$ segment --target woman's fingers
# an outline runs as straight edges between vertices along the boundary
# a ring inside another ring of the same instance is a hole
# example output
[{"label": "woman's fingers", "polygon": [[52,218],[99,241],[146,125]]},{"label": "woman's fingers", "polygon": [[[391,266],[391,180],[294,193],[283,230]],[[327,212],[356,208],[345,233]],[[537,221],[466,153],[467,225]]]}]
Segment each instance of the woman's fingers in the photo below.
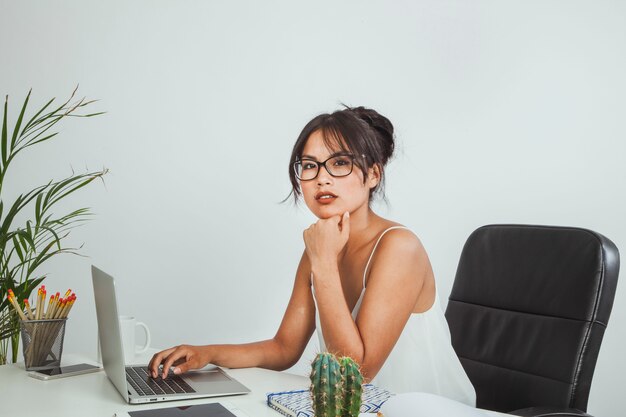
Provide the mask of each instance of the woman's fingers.
[{"label": "woman's fingers", "polygon": [[171,367],[176,363],[181,364],[177,366],[179,368],[183,365],[189,360],[190,352],[189,346],[182,345],[178,347],[168,356],[163,364],[162,377],[164,380],[167,376]]},{"label": "woman's fingers", "polygon": [[350,218],[349,211],[346,211],[341,218],[341,225],[340,223],[342,237],[343,236],[347,241],[350,231]]},{"label": "woman's fingers", "polygon": [[303,231],[303,238],[307,254],[312,263],[319,259],[332,259],[337,257],[345,245],[348,239],[350,231],[350,225],[349,212],[346,212],[341,215],[337,215],[326,219],[321,219]]},{"label": "woman's fingers", "polygon": [[193,369],[201,368],[209,362],[209,359],[200,346],[181,345],[159,352],[153,356],[149,364],[150,375],[154,378],[159,377],[159,368],[162,364],[162,369],[161,376],[163,379],[167,378],[171,368],[174,367],[173,372],[177,374],[183,373]]},{"label": "woman's fingers", "polygon": [[164,359],[168,357],[171,353],[175,351],[176,347],[173,347],[154,354],[149,363],[149,367],[152,377],[158,377],[158,369]]},{"label": "woman's fingers", "polygon": [[177,375],[184,373],[192,369],[197,368],[197,364],[193,364],[192,361],[185,361],[187,362],[183,362],[178,365],[173,369],[173,373]]}]

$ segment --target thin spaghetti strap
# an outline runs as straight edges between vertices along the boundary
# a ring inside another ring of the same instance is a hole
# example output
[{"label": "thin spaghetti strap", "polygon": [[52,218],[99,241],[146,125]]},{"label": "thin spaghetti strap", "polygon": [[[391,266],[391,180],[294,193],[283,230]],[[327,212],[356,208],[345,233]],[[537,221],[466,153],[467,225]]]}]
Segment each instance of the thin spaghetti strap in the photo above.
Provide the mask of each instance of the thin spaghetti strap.
[{"label": "thin spaghetti strap", "polygon": [[411,230],[404,226],[392,226],[382,232],[375,244],[367,262],[365,268],[363,278],[363,290],[365,289],[367,272],[369,265],[374,254],[380,241],[385,234],[389,231],[396,229],[402,229]]}]

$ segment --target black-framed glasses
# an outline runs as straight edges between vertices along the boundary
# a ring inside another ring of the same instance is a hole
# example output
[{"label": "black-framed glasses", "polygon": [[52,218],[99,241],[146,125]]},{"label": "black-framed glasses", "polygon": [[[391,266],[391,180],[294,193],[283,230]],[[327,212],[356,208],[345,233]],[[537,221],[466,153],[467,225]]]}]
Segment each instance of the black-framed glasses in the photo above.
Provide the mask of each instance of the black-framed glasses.
[{"label": "black-framed glasses", "polygon": [[296,161],[293,166],[297,178],[302,181],[307,181],[315,179],[318,175],[321,167],[323,166],[330,175],[334,177],[342,177],[350,175],[352,173],[354,165],[354,156],[348,154],[346,155],[339,155],[333,156],[322,162],[319,162],[312,159],[304,159]]}]

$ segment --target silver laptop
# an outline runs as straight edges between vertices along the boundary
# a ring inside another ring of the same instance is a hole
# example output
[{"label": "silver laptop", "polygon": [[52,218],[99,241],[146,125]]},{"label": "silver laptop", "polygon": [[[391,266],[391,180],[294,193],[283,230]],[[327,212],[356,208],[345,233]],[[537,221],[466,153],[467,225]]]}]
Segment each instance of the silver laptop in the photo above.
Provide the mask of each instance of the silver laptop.
[{"label": "silver laptop", "polygon": [[149,376],[147,365],[125,366],[121,335],[119,324],[114,278],[92,265],[92,277],[96,308],[101,353],[104,369],[109,379],[128,403],[144,403],[243,394],[251,391],[217,367],[190,372],[180,376],[170,375],[164,380],[159,377],[154,379]]}]

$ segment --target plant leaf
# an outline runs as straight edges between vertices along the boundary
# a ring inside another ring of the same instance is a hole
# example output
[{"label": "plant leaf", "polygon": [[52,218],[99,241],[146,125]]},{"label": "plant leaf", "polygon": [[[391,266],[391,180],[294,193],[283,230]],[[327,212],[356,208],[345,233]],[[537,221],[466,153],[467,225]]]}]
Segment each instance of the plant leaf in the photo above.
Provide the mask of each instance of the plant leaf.
[{"label": "plant leaf", "polygon": [[9,233],[9,229],[16,215],[33,199],[44,191],[51,184],[40,186],[30,191],[25,195],[18,196],[3,220],[0,229],[0,248],[4,248],[7,242],[10,237]]},{"label": "plant leaf", "polygon": [[24,127],[20,135],[21,136],[23,136],[26,130],[30,128],[30,127],[38,116],[47,108],[53,103],[56,98],[53,98],[45,104],[29,121]]},{"label": "plant leaf", "polygon": [[46,132],[50,129],[64,117],[64,115],[54,115],[49,117],[44,121],[41,122],[42,124],[20,137],[16,144],[22,144],[22,142],[26,143],[20,147],[16,149],[15,153],[20,151],[32,142],[36,140]]},{"label": "plant leaf", "polygon": [[12,137],[11,142],[11,148],[15,147],[16,140],[18,136],[22,122],[24,114],[26,110],[32,90],[32,88],[28,93],[26,98],[24,102],[20,113],[15,126]]},{"label": "plant leaf", "polygon": [[22,300],[28,298],[33,290],[45,279],[45,275],[38,278],[24,280],[22,283],[14,287],[13,290],[18,300]]},{"label": "plant leaf", "polygon": [[12,221],[15,216],[19,211],[19,208],[22,203],[23,199],[23,195],[19,195],[16,200],[9,210],[0,228],[0,241],[3,236],[7,234],[10,227]]},{"label": "plant leaf", "polygon": [[55,241],[48,243],[43,249],[32,261],[28,267],[27,271],[27,275],[30,276],[35,269],[42,263],[51,256],[55,254],[56,251],[51,252],[49,255],[48,252],[54,245]]},{"label": "plant leaf", "polygon": [[51,204],[54,204],[68,195],[72,193],[85,186],[94,180],[97,177],[93,176],[95,177],[90,177],[86,179],[74,186],[66,190],[64,189],[62,194],[61,194],[52,201]]},{"label": "plant leaf", "polygon": [[[70,98],[58,107],[51,111],[45,114],[38,119],[33,121],[27,129],[25,129],[23,133],[26,133],[26,131],[30,131],[43,122],[51,118],[57,116],[61,116],[57,113],[64,110],[66,106],[71,100],[74,96],[76,90],[75,89]],[[50,103],[55,100],[54,99],[50,101]],[[48,105],[44,106],[47,107]]]},{"label": "plant leaf", "polygon": [[46,185],[40,186],[30,191],[25,195],[20,195],[16,200],[11,208],[7,214],[0,228],[0,243],[3,243],[2,238],[2,234],[7,234],[10,226],[13,220],[17,213],[33,199],[39,195],[43,192],[50,186],[50,182]]},{"label": "plant leaf", "polygon": [[61,250],[61,239],[53,228],[46,226],[42,226],[41,229],[47,231],[52,234],[54,238],[53,243],[56,243],[59,250]]},{"label": "plant leaf", "polygon": [[22,252],[20,243],[17,235],[14,235],[12,241],[13,239],[13,242],[14,248],[21,262],[24,262],[24,255]]},{"label": "plant leaf", "polygon": [[[34,252],[36,252],[37,248],[34,241],[33,237],[30,233],[30,228],[26,229],[28,230],[23,230],[21,229],[17,231],[16,235],[19,236],[21,242],[25,250],[31,249]],[[30,244],[30,249],[29,247]]]},{"label": "plant leaf", "polygon": [[22,150],[30,146],[43,142],[52,138],[57,135],[58,135],[59,132],[54,132],[56,133],[51,134],[40,139],[28,141],[24,146],[19,149]]},{"label": "plant leaf", "polygon": [[[55,187],[54,191],[47,195],[44,201],[50,199],[48,202],[44,202],[49,206],[51,206],[68,195],[87,185],[95,179],[101,177],[109,171],[105,170],[97,172],[93,172],[74,176],[67,179],[59,183],[59,187]],[[55,196],[56,192],[60,195]]]},{"label": "plant leaf", "polygon": [[101,112],[91,113],[90,114],[78,115],[73,114],[67,116],[76,117],[87,118],[96,116],[104,114],[106,114],[105,110]]},{"label": "plant leaf", "polygon": [[39,194],[37,197],[35,205],[35,220],[36,224],[39,224],[40,223],[41,215],[41,205],[43,197],[43,194]]},{"label": "plant leaf", "polygon": [[7,146],[8,146],[7,141],[8,141],[7,134],[7,127],[8,121],[7,123],[8,103],[8,94],[5,99],[4,111],[3,116],[3,121],[1,137],[1,142],[0,147],[1,145],[2,165],[2,172],[5,167],[6,156],[8,151]]}]

